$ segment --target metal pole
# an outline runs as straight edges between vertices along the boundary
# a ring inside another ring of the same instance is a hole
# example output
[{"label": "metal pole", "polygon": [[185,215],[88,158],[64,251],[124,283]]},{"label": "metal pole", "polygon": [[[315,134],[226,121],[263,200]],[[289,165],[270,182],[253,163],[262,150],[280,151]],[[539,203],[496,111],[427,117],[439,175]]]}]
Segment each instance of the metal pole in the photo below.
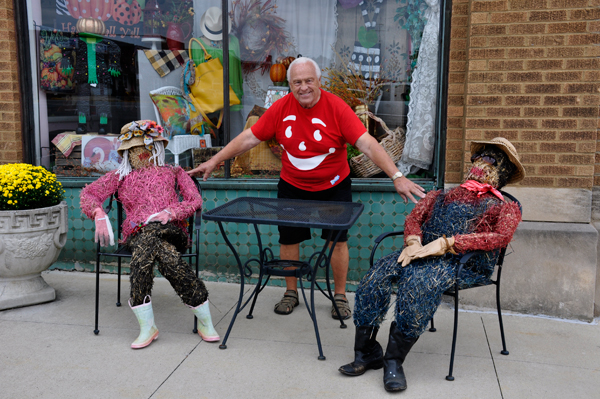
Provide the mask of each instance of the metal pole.
[{"label": "metal pole", "polygon": [[436,120],[436,128],[438,137],[435,148],[435,185],[438,190],[444,188],[445,166],[445,151],[447,132],[447,104],[450,42],[452,0],[443,0],[441,5],[443,11],[440,16],[440,46],[438,54],[439,63],[438,64],[438,97],[437,106],[438,110]]},{"label": "metal pole", "polygon": [[[223,40],[223,93],[224,103],[223,124],[224,144],[227,145],[230,140],[230,109],[229,104],[230,100],[229,93],[229,29],[228,0],[222,0],[222,18]],[[224,165],[225,169],[225,178],[230,178],[230,160],[226,160]]]}]

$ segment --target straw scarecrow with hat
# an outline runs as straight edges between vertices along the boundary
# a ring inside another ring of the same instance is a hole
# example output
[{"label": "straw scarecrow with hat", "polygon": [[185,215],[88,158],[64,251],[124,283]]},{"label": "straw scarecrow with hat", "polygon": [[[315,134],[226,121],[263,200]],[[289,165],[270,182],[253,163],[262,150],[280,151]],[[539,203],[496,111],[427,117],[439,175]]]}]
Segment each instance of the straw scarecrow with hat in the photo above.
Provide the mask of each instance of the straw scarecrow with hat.
[{"label": "straw scarecrow with hat", "polygon": [[[495,138],[489,141],[476,141],[471,143],[472,165],[463,184],[448,191],[430,191],[406,218],[404,234],[406,244],[402,249],[381,258],[360,282],[355,299],[354,323],[356,327],[354,351],[355,361],[339,368],[344,375],[358,376],[370,369],[384,368],[384,386],[387,391],[401,391],[407,387],[402,365],[408,353],[425,329],[440,303],[444,292],[455,284],[456,271],[462,253],[478,250],[488,251],[472,258],[463,270],[460,285],[467,287],[490,280],[501,248],[509,244],[521,219],[521,214],[518,204],[506,202],[499,190],[507,184],[519,182],[526,175],[514,146],[504,138]],[[376,340],[377,333],[390,305],[393,283],[398,284],[397,293],[396,316],[391,326],[387,348],[384,355],[382,347]]]},{"label": "straw scarecrow with hat", "polygon": [[[188,246],[187,218],[202,206],[202,199],[193,181],[180,166],[164,165],[164,148],[167,141],[161,134],[163,129],[153,121],[143,120],[126,124],[121,131],[119,152],[123,159],[117,171],[111,171],[83,189],[80,196],[81,210],[90,218],[95,220],[96,240],[101,246],[114,245],[112,229],[108,217],[102,208],[103,202],[110,196],[118,192],[118,199],[125,209],[126,217],[122,225],[122,242],[132,252],[129,303],[139,323],[141,331],[131,347],[136,349],[148,346],[158,337],[158,330],[155,324],[150,295],[153,283],[153,266],[157,262],[159,271],[170,283],[185,305],[191,308],[198,320],[198,332],[204,341],[216,341],[220,339],[212,324],[206,287],[181,257],[180,252]],[[179,195],[184,199],[179,201]]]}]

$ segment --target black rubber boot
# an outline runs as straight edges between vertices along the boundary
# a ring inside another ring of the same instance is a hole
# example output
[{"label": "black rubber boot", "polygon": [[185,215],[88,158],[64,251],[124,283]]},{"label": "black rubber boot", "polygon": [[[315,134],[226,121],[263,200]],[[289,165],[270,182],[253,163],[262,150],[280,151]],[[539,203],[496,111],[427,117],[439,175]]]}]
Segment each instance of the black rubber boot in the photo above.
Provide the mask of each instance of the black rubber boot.
[{"label": "black rubber boot", "polygon": [[342,366],[338,369],[341,373],[350,376],[358,376],[363,374],[370,369],[380,369],[383,365],[383,351],[381,346],[376,340],[376,336],[379,328],[371,326],[362,326],[360,327],[356,327],[354,348],[355,356],[355,360],[351,363]]},{"label": "black rubber boot", "polygon": [[394,321],[391,326],[388,344],[384,358],[384,375],[383,380],[386,391],[391,392],[401,391],[407,388],[406,380],[402,365],[409,351],[419,338],[414,338],[406,337],[401,331],[396,328],[396,324]]},{"label": "black rubber boot", "polygon": [[77,128],[76,130],[76,134],[86,134],[87,132],[87,125],[84,123],[79,123]]}]

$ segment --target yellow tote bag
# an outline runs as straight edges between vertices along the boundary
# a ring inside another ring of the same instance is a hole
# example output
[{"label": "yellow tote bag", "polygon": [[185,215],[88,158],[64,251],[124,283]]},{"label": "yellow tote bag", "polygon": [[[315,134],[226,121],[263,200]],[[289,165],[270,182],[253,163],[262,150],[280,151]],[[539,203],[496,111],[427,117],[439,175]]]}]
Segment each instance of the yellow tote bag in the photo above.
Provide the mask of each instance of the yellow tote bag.
[{"label": "yellow tote bag", "polygon": [[[224,105],[223,86],[223,68],[219,58],[212,58],[199,40],[195,38],[191,38],[189,44],[189,56],[192,60],[191,47],[193,41],[197,42],[201,47],[204,52],[205,62],[199,64],[195,66],[195,80],[193,84],[189,86],[190,90],[190,97],[194,106],[203,116],[206,122],[214,127],[219,128],[222,122]],[[230,85],[229,87],[229,95],[230,105],[235,105],[240,104],[240,100],[236,95]],[[206,114],[218,111],[221,110],[218,122],[216,126],[209,119]]]}]

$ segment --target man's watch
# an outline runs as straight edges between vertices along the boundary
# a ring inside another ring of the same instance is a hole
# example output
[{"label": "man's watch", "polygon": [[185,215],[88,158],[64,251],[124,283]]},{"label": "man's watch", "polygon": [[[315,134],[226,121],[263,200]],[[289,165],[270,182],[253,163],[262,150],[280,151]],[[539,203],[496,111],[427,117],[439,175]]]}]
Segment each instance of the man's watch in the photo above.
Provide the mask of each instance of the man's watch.
[{"label": "man's watch", "polygon": [[403,176],[402,172],[399,171],[395,173],[391,178],[392,181],[394,181],[399,178],[403,177]]}]

